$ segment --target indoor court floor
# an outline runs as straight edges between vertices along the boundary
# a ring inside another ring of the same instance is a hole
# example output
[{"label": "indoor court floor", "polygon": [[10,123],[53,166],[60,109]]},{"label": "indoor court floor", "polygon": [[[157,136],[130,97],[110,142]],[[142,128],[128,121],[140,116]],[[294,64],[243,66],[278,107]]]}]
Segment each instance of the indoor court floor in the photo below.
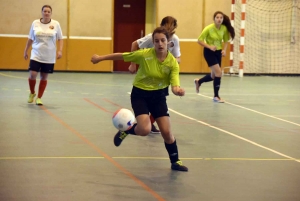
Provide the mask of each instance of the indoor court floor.
[{"label": "indoor court floor", "polygon": [[[234,76],[223,76],[220,94],[226,103],[214,103],[212,99],[213,91],[212,82],[203,84],[200,89],[200,94],[196,94],[193,79],[204,75],[181,74],[181,84],[187,94],[181,98],[170,93],[167,99],[171,118],[172,130],[177,140],[180,158],[189,169],[189,172],[175,172],[170,169],[170,163],[162,138],[159,134],[150,134],[146,137],[128,136],[119,148],[113,145],[113,138],[117,130],[113,127],[111,118],[113,113],[120,108],[131,109],[130,92],[134,75],[111,73],[76,73],[56,72],[49,76],[46,91],[43,97],[43,107],[27,103],[28,93],[28,71],[0,71],[0,201],[7,201],[120,201],[170,201],[283,201],[300,201],[300,77],[246,76],[242,78]],[[39,81],[37,79],[36,92]]]}]

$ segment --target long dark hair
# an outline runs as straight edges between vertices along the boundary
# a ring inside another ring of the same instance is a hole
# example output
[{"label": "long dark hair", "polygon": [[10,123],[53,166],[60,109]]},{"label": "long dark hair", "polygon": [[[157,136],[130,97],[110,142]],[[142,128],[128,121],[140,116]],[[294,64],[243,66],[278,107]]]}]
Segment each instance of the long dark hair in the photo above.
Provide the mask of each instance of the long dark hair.
[{"label": "long dark hair", "polygon": [[213,19],[215,19],[216,15],[220,14],[223,15],[223,20],[222,24],[225,26],[226,26],[227,29],[230,34],[231,38],[234,39],[235,35],[235,31],[231,24],[230,18],[222,12],[220,11],[216,11],[213,16]]}]

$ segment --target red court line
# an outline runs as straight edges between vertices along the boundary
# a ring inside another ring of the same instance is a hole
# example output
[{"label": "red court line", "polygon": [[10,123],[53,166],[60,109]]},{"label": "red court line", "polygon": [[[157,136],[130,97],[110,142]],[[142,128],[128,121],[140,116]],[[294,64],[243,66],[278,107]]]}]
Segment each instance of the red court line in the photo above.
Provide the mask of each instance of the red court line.
[{"label": "red court line", "polygon": [[84,100],[97,107],[103,111],[109,113],[114,113],[110,111],[109,111],[102,107],[93,102],[86,98],[84,98]]},{"label": "red court line", "polygon": [[[66,128],[76,135],[83,141],[100,154],[106,159],[109,161],[120,170],[147,191],[154,197],[159,201],[165,201],[165,199],[163,198],[157,193],[140,180],[128,171],[113,159],[108,155],[91,142],[77,131],[62,120],[51,112],[46,108],[44,106],[40,106],[44,111],[61,124]],[[95,104],[91,102],[92,104],[96,106]],[[99,106],[100,109],[103,108]],[[104,111],[106,111],[105,108]]]},{"label": "red court line", "polygon": [[121,108],[123,108],[123,107],[117,104],[112,102],[109,100],[105,98],[103,98],[103,100],[112,104]]}]

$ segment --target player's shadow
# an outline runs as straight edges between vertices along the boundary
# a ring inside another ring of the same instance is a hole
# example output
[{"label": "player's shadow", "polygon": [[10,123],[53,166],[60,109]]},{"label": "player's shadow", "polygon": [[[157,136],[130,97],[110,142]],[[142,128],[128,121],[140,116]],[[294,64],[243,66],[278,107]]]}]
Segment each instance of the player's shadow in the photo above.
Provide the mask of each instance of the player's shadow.
[{"label": "player's shadow", "polygon": [[[34,104],[26,104],[28,105],[20,104],[22,105],[18,105],[23,108],[28,108],[34,110],[43,110],[43,108],[41,108],[41,106]],[[54,105],[48,106],[49,105],[45,106],[43,106],[47,109],[52,109],[50,110],[58,109],[61,107],[53,106]]]},{"label": "player's shadow", "polygon": [[169,197],[176,199],[181,198],[184,200],[187,199],[188,195],[192,195],[196,193],[197,191],[197,187],[187,184],[186,180],[189,173],[185,172],[183,172],[173,171],[167,168],[163,169],[157,168],[156,172],[152,172],[151,177],[146,176],[140,177],[143,182],[144,180],[146,184],[151,184],[148,186],[155,186],[154,190],[158,189],[160,189],[156,191],[168,192]]}]

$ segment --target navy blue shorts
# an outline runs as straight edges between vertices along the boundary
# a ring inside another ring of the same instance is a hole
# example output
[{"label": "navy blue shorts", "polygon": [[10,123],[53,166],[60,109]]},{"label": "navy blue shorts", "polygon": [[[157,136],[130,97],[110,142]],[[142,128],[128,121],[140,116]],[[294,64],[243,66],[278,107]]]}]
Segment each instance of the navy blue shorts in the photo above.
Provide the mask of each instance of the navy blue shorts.
[{"label": "navy blue shorts", "polygon": [[169,96],[169,86],[165,88],[164,89],[165,96]]},{"label": "navy blue shorts", "polygon": [[132,90],[131,95],[131,102],[132,108],[136,117],[140,115],[145,114],[149,115],[150,112],[153,117],[154,117],[154,119],[164,116],[169,116],[168,105],[167,107],[165,89],[150,91],[143,90],[133,86]]},{"label": "navy blue shorts", "polygon": [[219,64],[220,68],[221,66],[222,54],[222,50],[219,50],[213,51],[207,48],[204,48],[204,53],[203,51],[204,57],[209,67],[213,66],[214,65]]},{"label": "navy blue shorts", "polygon": [[29,65],[28,70],[39,72],[48,73],[53,73],[54,68],[54,64],[44,63],[39,62],[34,60],[30,60],[30,64]]}]

